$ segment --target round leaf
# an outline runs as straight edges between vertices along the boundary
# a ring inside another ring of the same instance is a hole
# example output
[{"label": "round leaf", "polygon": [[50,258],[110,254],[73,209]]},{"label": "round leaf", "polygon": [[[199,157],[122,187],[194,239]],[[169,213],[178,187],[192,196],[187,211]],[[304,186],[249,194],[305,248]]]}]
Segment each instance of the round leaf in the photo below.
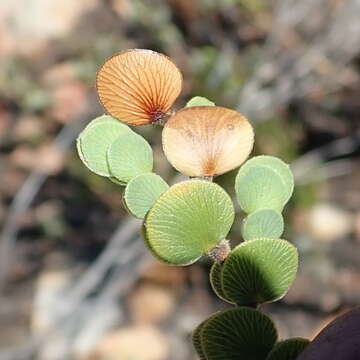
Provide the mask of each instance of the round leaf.
[{"label": "round leaf", "polygon": [[260,209],[273,209],[281,212],[286,202],[287,192],[284,192],[284,184],[280,176],[273,169],[263,166],[252,166],[251,168],[244,170],[240,169],[235,182],[235,188],[237,199],[243,211],[248,214]]},{"label": "round leaf", "polygon": [[228,194],[218,185],[207,181],[199,180],[191,180],[175,184],[159,198],[149,212],[146,218],[146,241],[149,247],[156,257],[165,262],[175,265],[186,265],[194,262],[203,255],[207,253],[224,239],[232,226],[234,218],[234,210],[232,202]]},{"label": "round leaf", "polygon": [[116,118],[131,125],[144,125],[153,123],[159,121],[165,115],[181,92],[182,84],[182,75],[177,67],[167,56],[150,50],[136,49],[132,49],[120,53],[113,56],[106,61],[97,74],[96,86],[100,100],[106,111]]},{"label": "round leaf", "polygon": [[282,179],[285,185],[284,190],[287,194],[286,199],[286,203],[290,198],[294,188],[294,177],[289,165],[284,162],[280,159],[276,157],[264,155],[260,155],[262,156],[257,156],[252,158],[245,163],[242,167],[242,171],[246,172],[245,171],[253,166],[259,165],[264,166],[270,168],[276,172]]},{"label": "round leaf", "polygon": [[[108,123],[110,122],[119,123],[119,121],[111,116],[109,115],[105,115],[105,114],[101,116],[94,119],[88,123],[84,130],[85,130],[96,124],[103,123]],[[120,125],[129,129],[130,130],[125,124],[120,123]]]},{"label": "round leaf", "polygon": [[306,348],[296,360],[359,360],[360,338],[360,306],[354,309],[345,313],[337,318],[324,328]]},{"label": "round leaf", "polygon": [[226,297],[230,299],[238,305],[250,305],[278,300],[285,295],[295,278],[298,266],[298,254],[296,248],[287,241],[278,239],[258,239],[245,242],[237,246],[226,259],[223,265],[222,274],[222,281],[223,291]]},{"label": "round leaf", "polygon": [[128,182],[135,177],[141,174],[151,172],[153,167],[153,155],[151,147],[143,137],[135,133],[130,134],[124,134],[118,137],[110,146],[107,153],[107,157],[109,169],[113,177],[122,182]]},{"label": "round leaf", "polygon": [[242,235],[245,240],[250,240],[262,238],[279,238],[282,234],[284,230],[284,223],[282,215],[278,212],[274,210],[270,209],[262,209],[248,215],[243,221],[242,228]]},{"label": "round leaf", "polygon": [[196,351],[199,356],[200,360],[207,360],[207,359],[204,352],[202,347],[201,332],[205,323],[208,320],[206,320],[199,325],[196,328],[193,332],[192,337],[192,342],[194,347]]},{"label": "round leaf", "polygon": [[182,109],[170,118],[165,125],[162,133],[163,147],[166,156],[170,163],[179,171],[190,176],[213,176],[222,174],[231,170],[237,167],[247,159],[253,147],[254,135],[252,127],[248,120],[239,113],[233,110],[216,106],[196,106]]},{"label": "round leaf", "polygon": [[118,120],[117,120],[110,116],[106,115],[102,115],[102,116],[96,118],[89,122],[82,132],[79,135],[77,139],[76,143],[78,154],[83,163],[87,166],[86,162],[81,146],[81,140],[84,135],[89,128],[95,124],[104,123],[109,124],[107,123],[113,122],[118,123],[119,127],[123,127],[121,128],[126,131],[131,131],[131,129],[124,124],[119,123]]},{"label": "round leaf", "polygon": [[162,194],[169,188],[168,184],[159,176],[153,173],[145,173],[147,174],[142,174],[136,177],[129,182],[125,189],[124,196],[124,201],[129,212],[135,216],[139,218],[144,218],[146,214],[160,196]]},{"label": "round leaf", "polygon": [[279,342],[270,353],[266,360],[296,360],[298,356],[302,353],[309,343],[309,340],[301,338],[291,338],[293,339],[288,339],[284,341]]},{"label": "round leaf", "polygon": [[93,125],[86,127],[79,137],[77,143],[78,150],[80,158],[81,158],[86,166],[92,171],[99,175],[107,177],[111,177],[107,161],[107,152],[110,146],[119,136],[132,134],[135,135],[127,126],[119,122],[107,121],[100,121]]},{"label": "round leaf", "polygon": [[211,101],[204,97],[196,96],[195,96],[187,102],[186,107],[201,106],[215,106],[215,103]]},{"label": "round leaf", "polygon": [[216,314],[206,321],[201,330],[201,342],[206,358],[210,360],[264,360],[275,344],[277,340],[277,331],[272,321],[265,315],[254,309],[241,307],[239,308],[227,310]]},{"label": "round leaf", "polygon": [[231,300],[227,299],[223,291],[222,287],[221,278],[222,264],[218,262],[214,262],[214,263],[211,268],[210,273],[210,283],[213,290],[218,297],[223,300],[230,303],[234,303]]}]

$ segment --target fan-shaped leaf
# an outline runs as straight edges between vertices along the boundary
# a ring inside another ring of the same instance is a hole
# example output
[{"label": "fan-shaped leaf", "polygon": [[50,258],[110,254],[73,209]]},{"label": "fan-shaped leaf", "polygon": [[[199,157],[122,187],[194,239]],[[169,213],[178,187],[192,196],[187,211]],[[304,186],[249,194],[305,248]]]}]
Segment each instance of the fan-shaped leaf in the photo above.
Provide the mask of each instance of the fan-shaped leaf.
[{"label": "fan-shaped leaf", "polygon": [[216,106],[196,106],[182,109],[172,116],[165,124],[162,135],[163,147],[166,156],[170,163],[178,170],[190,176],[213,176],[222,174],[231,170],[239,166],[249,155],[253,147],[254,135],[252,127],[248,120],[239,113],[233,110]]},{"label": "fan-shaped leaf", "polygon": [[295,278],[298,266],[298,256],[296,248],[287,241],[278,239],[258,239],[245,242],[237,246],[226,259],[223,265],[222,272],[222,281],[223,291],[226,297],[239,305],[255,304],[274,301],[284,296]]},{"label": "fan-shaped leaf", "polygon": [[210,273],[210,283],[215,294],[221,299],[230,303],[234,303],[232,301],[226,298],[222,288],[221,276],[222,264],[218,262],[214,262],[214,263],[211,268]]},{"label": "fan-shaped leaf", "polygon": [[186,107],[201,106],[215,106],[215,103],[211,101],[204,97],[196,96],[195,96],[187,102]]},{"label": "fan-shaped leaf", "polygon": [[204,254],[208,252],[224,239],[229,231],[234,219],[234,210],[232,202],[228,194],[218,185],[207,181],[199,180],[191,180],[175,184],[159,198],[149,212],[145,220],[146,232],[146,241],[149,247],[156,257],[165,262],[175,265],[184,265],[193,263]]},{"label": "fan-shaped leaf", "polygon": [[297,338],[293,338],[277,343],[276,345],[270,353],[266,360],[296,360],[300,353],[302,353],[309,343],[309,339]]},{"label": "fan-shaped leaf", "polygon": [[[105,115],[105,114],[103,115],[98,117],[94,119],[88,123],[84,130],[85,130],[96,124],[103,123],[108,123],[112,122],[116,123],[120,122],[118,120],[109,115]],[[121,123],[121,125],[129,130],[132,130],[124,124]]]},{"label": "fan-shaped leaf", "polygon": [[262,156],[257,156],[252,158],[245,163],[242,167],[242,171],[245,172],[253,166],[259,165],[264,166],[270,168],[276,172],[282,179],[285,186],[283,191],[287,193],[286,199],[286,203],[290,198],[294,188],[294,178],[291,170],[288,164],[287,164],[280,159],[276,157],[264,155],[260,155]]},{"label": "fan-shaped leaf", "polygon": [[176,65],[166,56],[150,50],[136,49],[132,49],[120,53],[113,56],[107,60],[98,72],[96,84],[99,97],[102,104],[107,111],[116,118],[131,125],[141,125],[150,124],[159,121],[171,107],[181,91],[182,85],[182,76]]},{"label": "fan-shaped leaf", "polygon": [[139,218],[144,218],[146,214],[160,196],[163,193],[169,188],[168,184],[159,176],[153,173],[146,173],[138,176],[132,179],[128,184],[125,189],[124,196],[124,201],[129,212],[135,216]]},{"label": "fan-shaped leaf", "polygon": [[214,315],[207,320],[202,327],[201,332],[201,344],[205,355],[208,360],[264,360],[275,344],[277,340],[277,331],[272,321],[265,315],[255,309],[240,307],[241,308],[232,309],[221,312]]},{"label": "fan-shaped leaf", "polygon": [[119,122],[109,121],[102,119],[94,119],[96,123],[88,125],[80,135],[77,141],[77,147],[80,158],[89,169],[99,175],[107,177],[111,177],[107,161],[107,152],[110,146],[117,138],[123,134],[129,134],[136,135],[132,130],[125,125]]},{"label": "fan-shaped leaf", "polygon": [[270,209],[262,209],[248,215],[243,221],[242,228],[242,233],[244,240],[251,240],[261,238],[279,238],[282,234],[284,230],[284,223],[282,215],[278,212],[274,210]]},{"label": "fan-shaped leaf", "polygon": [[245,171],[240,169],[235,182],[235,187],[237,199],[243,211],[249,214],[260,209],[273,209],[278,211],[282,211],[288,195],[286,191],[284,191],[284,184],[280,176],[275,171],[268,167],[256,165],[251,167]]},{"label": "fan-shaped leaf", "polygon": [[113,177],[122,182],[128,182],[135,177],[141,174],[151,172],[153,167],[153,155],[151,147],[143,137],[135,133],[130,134],[126,133],[116,138],[109,147],[107,154],[107,158],[110,171]]},{"label": "fan-shaped leaf", "polygon": [[200,360],[207,360],[207,359],[204,353],[202,346],[201,331],[204,325],[207,320],[206,320],[196,327],[197,328],[193,331],[192,338],[192,342],[194,347],[196,351],[199,356]]},{"label": "fan-shaped leaf", "polygon": [[[107,124],[111,122],[113,122],[118,123],[118,120],[117,120],[112,117],[108,115],[103,115],[101,116],[96,118],[89,122],[87,125],[79,135],[77,139],[76,143],[78,154],[83,163],[87,166],[86,161],[81,148],[81,139],[89,128],[94,125],[101,123],[105,123]],[[122,127],[122,129],[127,131],[131,131],[131,129],[124,124],[120,123],[120,127]]]}]

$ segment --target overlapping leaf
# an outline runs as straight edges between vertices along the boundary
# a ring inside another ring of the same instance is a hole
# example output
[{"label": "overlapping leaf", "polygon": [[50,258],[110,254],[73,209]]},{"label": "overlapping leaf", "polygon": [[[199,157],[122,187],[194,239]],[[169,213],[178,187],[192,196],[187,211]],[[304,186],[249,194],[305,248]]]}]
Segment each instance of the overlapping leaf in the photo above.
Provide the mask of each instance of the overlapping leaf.
[{"label": "overlapping leaf", "polygon": [[201,106],[215,106],[215,103],[211,101],[204,97],[196,96],[195,96],[187,102],[186,107]]},{"label": "overlapping leaf", "polygon": [[227,298],[223,291],[222,286],[222,273],[221,275],[222,268],[222,264],[218,262],[214,262],[214,263],[211,268],[209,276],[210,276],[210,283],[213,290],[218,297],[223,300],[230,303],[234,303],[232,301]]},{"label": "overlapping leaf", "polygon": [[298,266],[298,256],[296,248],[287,241],[278,239],[258,239],[244,242],[236,247],[227,258],[223,264],[222,273],[222,287],[225,297],[240,305],[253,305],[266,302],[271,302],[279,299],[285,295],[295,278]]},{"label": "overlapping leaf", "polygon": [[250,240],[262,238],[278,238],[282,235],[284,228],[284,223],[282,215],[278,211],[270,209],[262,209],[252,213],[246,217],[243,221],[242,228],[242,233],[244,240]]},{"label": "overlapping leaf", "polygon": [[145,139],[131,130],[128,126],[109,116],[105,115],[95,119],[88,124],[78,137],[77,142],[77,149],[80,158],[87,167],[96,174],[107,177],[111,180],[119,185],[124,185],[139,174],[152,172],[153,161],[152,149]]},{"label": "overlapping leaf", "polygon": [[204,254],[206,254],[226,237],[234,220],[234,210],[232,202],[228,194],[218,185],[207,181],[199,180],[190,180],[174,185],[161,196],[150,210],[145,220],[145,239],[150,249],[156,257],[165,262],[175,265],[184,265],[193,263]]},{"label": "overlapping leaf", "polygon": [[278,342],[266,359],[267,360],[296,360],[298,356],[299,356],[309,344],[309,340],[302,338],[293,338]]},{"label": "overlapping leaf", "polygon": [[124,196],[124,201],[126,206],[130,213],[139,218],[144,218],[146,214],[160,196],[160,195],[166,191],[169,187],[165,181],[159,176],[153,173],[146,173],[138,176],[132,179],[127,185],[125,189]]},{"label": "overlapping leaf", "polygon": [[128,134],[124,133],[117,137],[110,145],[107,152],[107,159],[108,165],[111,175],[120,181],[126,183],[141,174],[151,172],[153,167],[153,154],[150,146],[145,139],[136,133]]},{"label": "overlapping leaf", "polygon": [[241,307],[220,312],[209,318],[200,328],[200,334],[201,348],[207,360],[264,360],[275,344],[277,340],[277,331],[272,321],[265,315],[254,309]]},{"label": "overlapping leaf", "polygon": [[284,183],[281,178],[280,175],[270,168],[260,165],[256,165],[244,170],[241,168],[236,178],[235,185],[236,196],[242,210],[248,214],[261,209],[271,209],[279,211],[282,211],[287,199],[287,192],[284,191]]}]

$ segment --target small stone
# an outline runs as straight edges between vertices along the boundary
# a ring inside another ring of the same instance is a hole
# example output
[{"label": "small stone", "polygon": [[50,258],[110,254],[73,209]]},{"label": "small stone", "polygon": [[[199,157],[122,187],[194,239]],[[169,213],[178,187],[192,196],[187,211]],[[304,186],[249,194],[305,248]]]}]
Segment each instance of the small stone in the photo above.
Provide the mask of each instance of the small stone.
[{"label": "small stone", "polygon": [[173,296],[169,290],[162,286],[150,284],[143,284],[133,292],[129,299],[129,306],[134,323],[141,324],[155,324],[167,318],[173,310],[175,301]]},{"label": "small stone", "polygon": [[327,203],[318,204],[313,207],[308,214],[307,221],[308,230],[314,239],[325,242],[330,242],[344,238],[353,230],[353,217],[351,213],[345,210]]},{"label": "small stone", "polygon": [[94,356],[90,359],[99,360],[118,360],[122,359],[161,360],[169,359],[169,346],[167,338],[155,328],[150,326],[136,326],[134,327],[122,328],[111,333],[102,340],[98,346]]}]

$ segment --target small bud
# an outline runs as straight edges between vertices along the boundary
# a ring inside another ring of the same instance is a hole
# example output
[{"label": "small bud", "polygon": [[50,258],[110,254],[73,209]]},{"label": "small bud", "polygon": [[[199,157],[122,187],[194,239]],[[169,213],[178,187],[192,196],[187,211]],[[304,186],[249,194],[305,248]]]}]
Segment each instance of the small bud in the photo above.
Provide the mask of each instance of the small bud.
[{"label": "small bud", "polygon": [[231,250],[230,245],[228,240],[224,239],[217,245],[212,249],[210,250],[208,254],[211,259],[216,262],[219,263],[223,262],[228,256],[230,254]]}]

